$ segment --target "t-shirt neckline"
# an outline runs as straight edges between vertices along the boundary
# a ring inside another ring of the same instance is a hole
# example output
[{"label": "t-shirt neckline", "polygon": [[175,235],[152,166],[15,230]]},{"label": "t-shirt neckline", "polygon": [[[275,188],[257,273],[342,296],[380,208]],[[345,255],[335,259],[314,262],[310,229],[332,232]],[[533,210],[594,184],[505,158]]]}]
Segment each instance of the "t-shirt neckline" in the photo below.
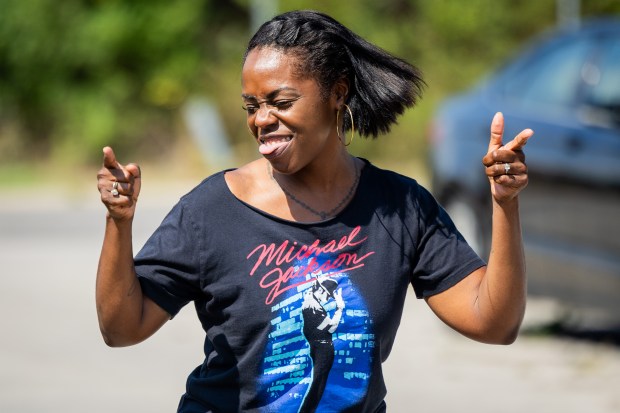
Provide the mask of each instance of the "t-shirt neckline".
[{"label": "t-shirt neckline", "polygon": [[360,189],[365,181],[365,176],[370,162],[363,158],[357,158],[363,161],[363,164],[361,168],[359,181],[351,200],[335,215],[324,220],[302,222],[298,221],[294,221],[271,214],[240,199],[231,191],[224,177],[225,173],[231,171],[235,170],[235,168],[230,168],[221,172],[221,179],[228,195],[233,199],[243,206],[271,220],[290,225],[310,227],[313,226],[323,226],[329,224],[338,219],[349,210],[359,196]]}]

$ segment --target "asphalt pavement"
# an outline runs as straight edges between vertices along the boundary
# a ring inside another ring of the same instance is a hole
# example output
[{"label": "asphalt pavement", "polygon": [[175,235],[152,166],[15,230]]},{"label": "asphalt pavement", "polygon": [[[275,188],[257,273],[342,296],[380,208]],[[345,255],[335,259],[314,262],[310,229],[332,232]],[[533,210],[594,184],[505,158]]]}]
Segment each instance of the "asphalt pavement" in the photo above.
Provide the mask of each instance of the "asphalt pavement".
[{"label": "asphalt pavement", "polygon": [[[107,348],[101,339],[97,324],[94,299],[95,274],[103,232],[104,210],[93,187],[90,191],[42,188],[27,190],[4,190],[0,196],[0,333],[0,412],[15,413],[48,412],[77,413],[174,412],[188,373],[201,362],[203,335],[190,305],[145,343],[126,348]],[[617,392],[620,375],[620,345],[523,333],[512,346],[495,346],[476,343],[456,334],[442,324],[425,305],[410,294],[392,355],[385,365],[389,412],[426,412],[475,411],[479,413],[583,413],[620,413],[620,396]],[[166,195],[145,183],[135,224],[135,249],[139,248],[180,195],[194,184],[189,182],[166,187]],[[553,304],[536,300],[529,303],[525,326],[529,328],[549,319]]]}]

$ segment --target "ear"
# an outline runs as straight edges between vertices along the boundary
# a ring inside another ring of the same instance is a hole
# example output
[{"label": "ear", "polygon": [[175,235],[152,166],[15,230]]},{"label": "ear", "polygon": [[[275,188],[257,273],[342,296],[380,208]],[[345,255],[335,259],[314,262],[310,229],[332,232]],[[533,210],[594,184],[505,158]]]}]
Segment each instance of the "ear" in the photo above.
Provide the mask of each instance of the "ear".
[{"label": "ear", "polygon": [[343,77],[335,83],[332,89],[332,96],[334,100],[334,104],[335,104],[337,108],[340,108],[347,100],[349,92],[349,83],[347,79]]}]

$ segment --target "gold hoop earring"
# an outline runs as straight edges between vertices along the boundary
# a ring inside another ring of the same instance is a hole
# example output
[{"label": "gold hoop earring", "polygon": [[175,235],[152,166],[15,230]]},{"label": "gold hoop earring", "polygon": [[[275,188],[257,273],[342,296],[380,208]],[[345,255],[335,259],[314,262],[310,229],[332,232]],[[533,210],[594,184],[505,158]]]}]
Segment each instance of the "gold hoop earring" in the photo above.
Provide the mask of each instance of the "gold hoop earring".
[{"label": "gold hoop earring", "polygon": [[[343,104],[343,105],[347,110],[349,114],[351,121],[351,137],[348,143],[346,143],[346,136],[343,140],[343,138],[340,133],[339,122],[339,116],[340,110],[337,111],[336,127],[337,135],[339,139],[343,144],[345,146],[349,146],[352,142],[354,138],[355,134],[355,130],[354,121],[351,109],[350,108],[347,104]],[[344,121],[343,123],[343,136],[344,134]]]}]

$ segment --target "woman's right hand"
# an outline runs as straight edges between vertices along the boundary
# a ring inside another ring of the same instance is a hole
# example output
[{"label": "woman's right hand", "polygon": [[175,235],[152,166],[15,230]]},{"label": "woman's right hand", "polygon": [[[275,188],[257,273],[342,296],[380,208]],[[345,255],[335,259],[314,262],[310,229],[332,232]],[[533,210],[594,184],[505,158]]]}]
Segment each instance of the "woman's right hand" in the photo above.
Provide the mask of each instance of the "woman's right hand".
[{"label": "woman's right hand", "polygon": [[98,189],[101,195],[101,199],[108,211],[108,216],[116,221],[131,221],[135,213],[135,209],[140,191],[141,185],[141,172],[139,166],[131,163],[124,166],[117,161],[114,152],[110,146],[103,148],[103,166],[99,171],[97,175],[98,183]]}]

